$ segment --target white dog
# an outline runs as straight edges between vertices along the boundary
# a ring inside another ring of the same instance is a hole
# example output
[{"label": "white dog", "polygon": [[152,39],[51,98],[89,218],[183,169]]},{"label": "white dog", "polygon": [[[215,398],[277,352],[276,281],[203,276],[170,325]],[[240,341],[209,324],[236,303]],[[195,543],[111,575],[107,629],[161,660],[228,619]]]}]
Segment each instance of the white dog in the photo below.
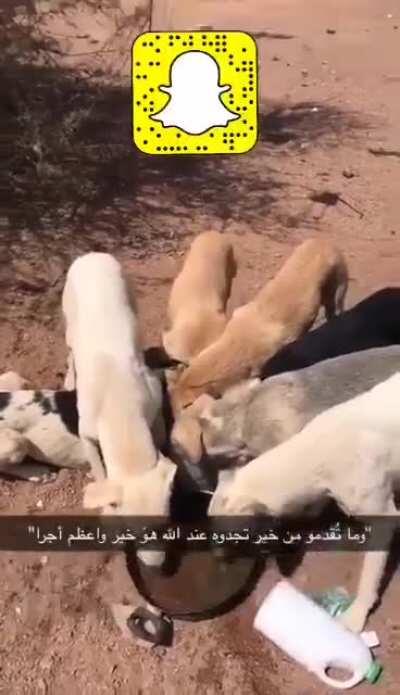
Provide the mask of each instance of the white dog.
[{"label": "white dog", "polygon": [[[63,294],[62,303],[66,324],[66,341],[70,350],[69,367],[66,381],[69,387],[76,386],[80,436],[97,481],[89,484],[84,494],[84,507],[91,508],[113,505],[115,514],[165,516],[169,515],[169,502],[176,466],[159,452],[162,436],[157,426],[157,442],[153,441],[152,433],[162,417],[162,393],[160,381],[146,366],[140,340],[134,301],[118,261],[108,254],[90,253],[76,259],[69,269]],[[164,554],[145,551],[142,558],[152,564],[159,564]]]},{"label": "white dog", "polygon": [[[368,391],[317,416],[299,433],[241,468],[222,474],[209,508],[209,515],[252,515],[256,510],[274,516],[300,513],[306,506],[327,498],[333,498],[345,513],[352,515],[397,515],[393,493],[400,483],[400,419],[399,410],[400,386],[400,371]],[[345,625],[355,631],[361,631],[371,610],[377,599],[379,586],[384,570],[391,538],[387,538],[385,549],[366,553],[355,601],[343,615]]]}]

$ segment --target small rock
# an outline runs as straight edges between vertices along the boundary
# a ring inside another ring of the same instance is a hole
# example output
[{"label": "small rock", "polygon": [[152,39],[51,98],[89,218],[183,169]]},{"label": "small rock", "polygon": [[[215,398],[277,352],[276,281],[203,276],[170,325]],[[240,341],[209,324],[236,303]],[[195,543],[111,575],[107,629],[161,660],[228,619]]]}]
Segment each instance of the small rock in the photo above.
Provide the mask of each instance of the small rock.
[{"label": "small rock", "polygon": [[22,614],[22,610],[20,606],[16,606],[15,609],[16,614],[20,616]]},{"label": "small rock", "polygon": [[350,169],[345,169],[342,171],[342,175],[346,178],[350,179],[354,177],[356,175],[354,171]]},{"label": "small rock", "polygon": [[36,504],[36,506],[37,508],[42,509],[44,505],[42,500],[39,500]]},{"label": "small rock", "polygon": [[392,230],[391,229],[390,234],[394,236],[395,234],[396,236],[396,230]]},{"label": "small rock", "polygon": [[48,556],[42,556],[40,559],[40,563],[42,566],[46,566],[48,562]]},{"label": "small rock", "polygon": [[322,63],[322,65],[328,65],[328,61],[327,60],[323,60]]},{"label": "small rock", "polygon": [[302,68],[301,73],[304,77],[307,77],[309,73],[307,69],[303,69]]},{"label": "small rock", "polygon": [[332,35],[336,34],[336,30],[331,28],[327,28],[326,31],[327,34]]},{"label": "small rock", "polygon": [[276,62],[280,61],[280,58],[278,56],[274,55],[272,58],[272,61]]}]

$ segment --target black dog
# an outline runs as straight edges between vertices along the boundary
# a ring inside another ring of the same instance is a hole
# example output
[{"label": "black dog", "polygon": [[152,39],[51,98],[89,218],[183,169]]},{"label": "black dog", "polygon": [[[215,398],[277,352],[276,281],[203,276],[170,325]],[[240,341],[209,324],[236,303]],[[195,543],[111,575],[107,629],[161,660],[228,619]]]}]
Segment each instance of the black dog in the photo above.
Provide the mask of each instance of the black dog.
[{"label": "black dog", "polygon": [[392,345],[400,343],[400,288],[387,287],[376,292],[346,311],[278,351],[276,355],[265,364],[261,373],[261,379],[288,371],[299,370],[325,360],[354,352]]}]

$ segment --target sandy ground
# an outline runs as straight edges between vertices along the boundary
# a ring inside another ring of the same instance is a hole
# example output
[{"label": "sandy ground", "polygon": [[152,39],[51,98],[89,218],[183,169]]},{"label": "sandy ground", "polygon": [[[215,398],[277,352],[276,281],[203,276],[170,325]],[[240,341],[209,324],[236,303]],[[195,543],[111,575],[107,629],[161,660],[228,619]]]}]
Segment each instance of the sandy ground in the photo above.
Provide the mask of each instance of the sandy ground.
[{"label": "sandy ground", "polygon": [[[247,155],[233,158],[158,161],[137,154],[130,143],[129,66],[126,57],[141,15],[134,15],[125,1],[123,13],[114,6],[104,10],[79,3],[39,17],[46,37],[58,42],[51,62],[28,68],[16,65],[1,77],[10,100],[9,119],[17,118],[17,137],[21,136],[21,103],[33,116],[28,125],[43,146],[35,161],[11,163],[1,236],[3,262],[0,277],[3,315],[0,336],[0,371],[13,368],[30,378],[36,386],[60,386],[66,359],[60,312],[60,293],[67,264],[77,253],[89,248],[110,250],[127,265],[136,281],[147,344],[157,344],[169,287],[190,239],[209,224],[233,233],[240,265],[232,297],[232,308],[247,300],[274,273],[297,243],[313,234],[336,240],[347,256],[352,277],[348,305],[379,287],[400,284],[400,198],[398,194],[400,133],[400,15],[396,0],[324,0],[218,1],[175,3],[173,20],[176,30],[200,24],[253,31],[257,37],[261,64],[261,135],[256,149]],[[235,611],[214,621],[177,625],[174,648],[145,651],[121,637],[110,616],[109,603],[138,599],[120,554],[31,554],[1,554],[0,617],[0,692],[8,695],[77,693],[126,695],[191,693],[205,695],[236,692],[242,695],[327,695],[329,691],[290,660],[255,635],[249,626],[258,600],[279,575],[269,568],[253,595]],[[48,485],[0,480],[0,513],[34,512],[39,501],[46,512],[79,510],[84,475],[63,471]],[[400,678],[400,638],[399,579],[395,575],[369,625],[382,639],[378,654],[386,670],[376,690],[385,695],[398,694]],[[345,554],[309,554],[293,578],[305,590],[343,585],[354,591],[361,558]],[[46,126],[56,134],[59,124],[71,127],[72,141],[82,155],[82,163],[75,164],[59,138],[46,141]],[[51,93],[51,113],[45,128],[37,126],[35,92],[49,98],[49,80],[59,80]],[[362,216],[339,202],[331,207],[310,201],[310,194],[327,190],[341,194]],[[368,150],[381,147],[397,151],[396,156],[376,156]],[[372,692],[372,686],[359,686],[360,695]],[[108,81],[101,83],[101,70],[108,71]],[[89,95],[96,107],[90,112]]]}]

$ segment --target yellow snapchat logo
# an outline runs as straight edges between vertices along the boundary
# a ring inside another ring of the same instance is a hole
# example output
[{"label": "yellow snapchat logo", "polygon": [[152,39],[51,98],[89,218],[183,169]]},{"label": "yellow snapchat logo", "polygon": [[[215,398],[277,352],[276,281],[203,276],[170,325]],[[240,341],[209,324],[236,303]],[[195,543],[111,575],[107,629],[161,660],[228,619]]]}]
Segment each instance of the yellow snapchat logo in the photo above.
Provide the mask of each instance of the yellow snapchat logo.
[{"label": "yellow snapchat logo", "polygon": [[258,79],[257,48],[254,39],[247,33],[237,31],[213,32],[200,32],[148,32],[140,35],[132,45],[133,140],[138,149],[145,153],[155,155],[238,154],[248,152],[256,145],[258,134]]}]

